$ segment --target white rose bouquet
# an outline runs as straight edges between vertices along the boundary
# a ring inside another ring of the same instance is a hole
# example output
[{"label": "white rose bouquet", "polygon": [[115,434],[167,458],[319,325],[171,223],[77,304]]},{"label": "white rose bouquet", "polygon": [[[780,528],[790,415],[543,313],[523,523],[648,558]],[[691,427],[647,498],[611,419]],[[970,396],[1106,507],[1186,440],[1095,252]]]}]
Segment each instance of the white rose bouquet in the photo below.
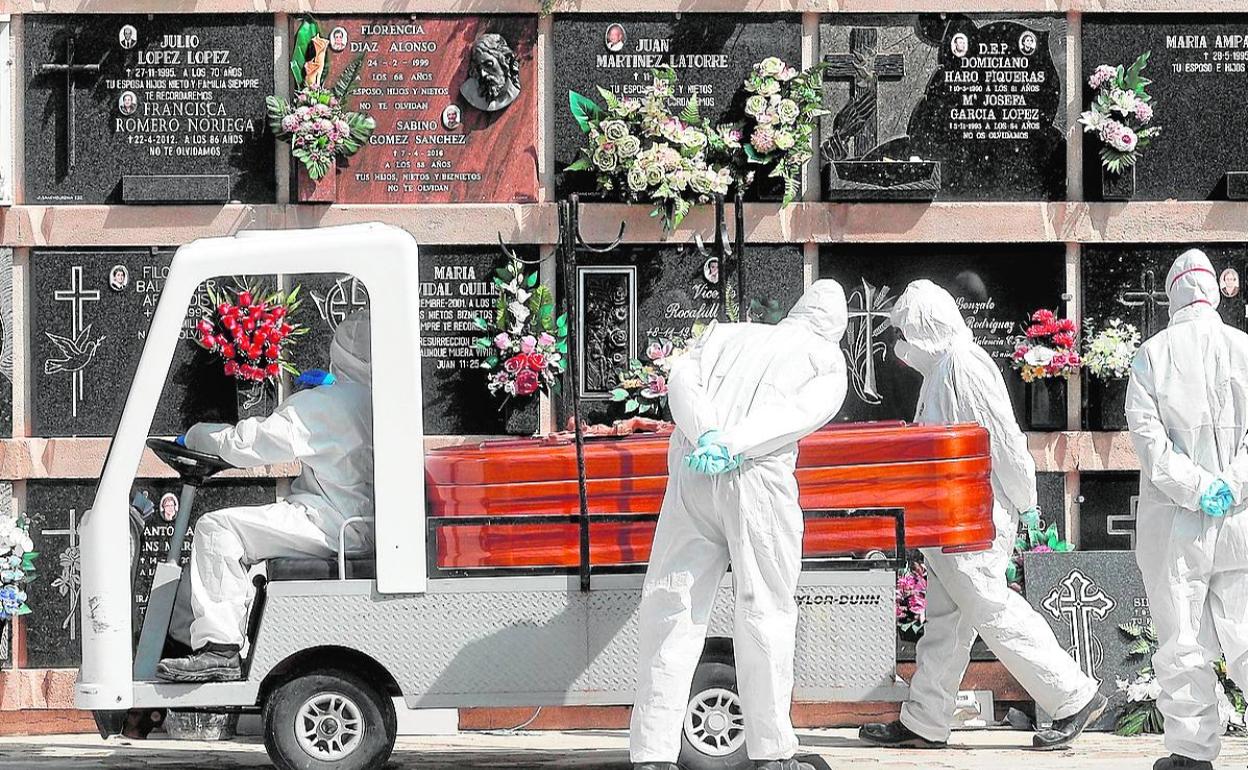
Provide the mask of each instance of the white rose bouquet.
[{"label": "white rose bouquet", "polygon": [[1089,110],[1082,113],[1079,122],[1087,133],[1095,133],[1103,145],[1100,154],[1103,167],[1114,175],[1135,164],[1139,154],[1161,130],[1159,125],[1153,124],[1154,110],[1151,97],[1146,93],[1146,87],[1152,82],[1141,75],[1151,53],[1145,51],[1129,68],[1102,64],[1090,75],[1088,83],[1096,94]]},{"label": "white rose bouquet", "polygon": [[1103,379],[1121,379],[1127,376],[1133,358],[1141,343],[1141,335],[1133,325],[1124,323],[1118,319],[1112,319],[1105,328],[1091,335],[1083,357],[1083,364],[1093,376]]},{"label": "white rose bouquet", "polygon": [[640,99],[621,99],[605,88],[598,89],[605,106],[599,106],[594,100],[576,92],[569,92],[570,110],[588,139],[577,160],[564,170],[595,172],[597,189],[628,202],[648,202],[654,204],[653,216],[662,216],[665,229],[673,230],[696,204],[711,202],[716,195],[726,196],[735,179],[730,163],[710,159],[725,156],[731,145],[739,146],[740,135],[710,127],[700,113],[697,95],[691,96],[678,114],[674,114],[676,76],[673,69],[655,70],[653,81]]}]

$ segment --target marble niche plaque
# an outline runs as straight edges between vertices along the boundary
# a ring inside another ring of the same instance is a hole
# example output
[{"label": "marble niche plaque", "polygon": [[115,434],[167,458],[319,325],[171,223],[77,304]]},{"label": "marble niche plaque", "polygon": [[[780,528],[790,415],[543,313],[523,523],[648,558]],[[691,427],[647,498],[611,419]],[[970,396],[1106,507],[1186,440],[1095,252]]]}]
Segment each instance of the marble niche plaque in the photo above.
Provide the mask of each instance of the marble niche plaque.
[{"label": "marble niche plaque", "polygon": [[[1009,366],[1015,338],[1021,334],[1023,321],[1037,308],[1061,309],[1065,287],[1065,258],[1062,248],[1043,245],[830,245],[821,248],[820,276],[840,281],[846,292],[850,318],[844,344],[851,384],[839,421],[913,419],[922,377],[898,359],[893,350],[894,334],[888,314],[910,281],[927,277],[953,294],[979,343],[1000,365],[1019,421],[1024,417],[1024,382]],[[1019,265],[1027,265],[1027,280],[1020,280]]]},{"label": "marble niche plaque", "polygon": [[[1143,51],[1152,53],[1143,75],[1153,82],[1147,87],[1156,113],[1152,121],[1163,129],[1141,153],[1135,168],[1133,200],[1203,200],[1248,199],[1248,147],[1242,139],[1248,128],[1248,111],[1238,108],[1248,84],[1248,14],[1089,14],[1082,25],[1083,103],[1088,104],[1093,94],[1085,79],[1101,64],[1130,66]],[[1101,144],[1093,134],[1084,134],[1085,186],[1089,199],[1096,199],[1103,189],[1099,153]]]},{"label": "marble niche plaque", "polygon": [[[600,422],[624,416],[610,401],[610,393],[631,359],[643,357],[650,342],[688,340],[695,328],[716,320],[720,316],[719,261],[690,245],[656,244],[622,247],[606,255],[580,254],[578,265],[577,309],[580,376],[581,409],[584,420]],[[744,260],[745,297],[738,303],[733,279],[728,280],[727,319],[774,323],[785,315],[803,292],[803,257],[799,245],[747,245]],[[740,316],[738,307],[745,306],[745,319]]]},{"label": "marble niche plaque", "polygon": [[[122,411],[173,254],[167,249],[126,249],[66,250],[37,249],[32,252],[29,289],[33,435],[39,436],[112,436]],[[234,381],[222,374],[219,360],[196,345],[194,327],[209,304],[208,287],[221,291],[248,278],[218,278],[200,287],[184,318],[179,339],[151,429],[153,435],[176,435],[198,421],[231,422],[237,418],[239,405]]]},{"label": "marble niche plaque", "polygon": [[1113,730],[1117,716],[1124,702],[1124,694],[1117,691],[1116,678],[1132,681],[1140,669],[1151,664],[1147,657],[1129,655],[1130,640],[1118,627],[1125,623],[1150,624],[1151,614],[1134,554],[1129,552],[1103,552],[1082,550],[1074,553],[1026,554],[1023,559],[1026,578],[1025,595],[1034,608],[1049,623],[1057,638],[1087,675],[1099,683],[1101,693],[1110,699],[1110,705],[1103,716],[1088,727],[1094,730]]},{"label": "marble niche plaque", "polygon": [[25,19],[25,193],[28,203],[65,204],[274,202],[275,198],[275,144],[266,117],[265,97],[274,92],[273,19],[267,15],[214,14],[88,15],[33,14]]},{"label": "marble niche plaque", "polygon": [[823,194],[829,200],[1051,200],[1065,197],[1065,19],[1057,16],[1004,16],[949,14],[874,15],[828,14],[820,26],[821,54],[829,69],[825,77],[826,108],[832,113],[822,119]]},{"label": "marble niche plaque", "polygon": [[344,64],[357,54],[364,54],[360,85],[351,105],[374,117],[378,125],[367,146],[339,167],[336,200],[347,203],[535,202],[538,194],[537,107],[539,86],[536,59],[537,21],[536,16],[487,15],[483,16],[397,16],[329,17],[322,21],[337,59]]},{"label": "marble niche plaque", "polygon": [[[562,170],[575,160],[584,137],[569,109],[568,93],[574,91],[602,103],[597,87],[606,88],[621,97],[638,97],[653,80],[652,70],[671,65],[678,77],[676,96],[684,100],[696,94],[703,115],[714,123],[726,114],[754,63],[775,55],[796,68],[801,62],[801,21],[797,14],[616,14],[557,15],[554,22],[554,115],[555,165],[558,195],[593,191],[592,173],[566,173]],[[775,185],[759,179],[750,195],[772,197]]]},{"label": "marble niche plaque", "polygon": [[[79,598],[81,583],[79,526],[95,495],[95,482],[36,480],[28,483],[26,508],[38,558],[39,579],[28,590],[33,613],[25,619],[27,656],[26,665],[32,668],[76,667],[81,659],[81,643]],[[137,633],[148,598],[156,563],[165,559],[172,534],[172,518],[177,512],[179,485],[174,479],[136,480],[132,492],[145,495],[155,507],[145,521],[143,543],[139,551],[137,575],[132,585]],[[191,519],[192,525],[203,511],[246,505],[264,505],[277,499],[273,482],[247,481],[228,481],[212,483],[200,490]],[[178,559],[185,566],[193,540],[192,531]],[[119,555],[117,569],[127,569],[128,554]]]}]

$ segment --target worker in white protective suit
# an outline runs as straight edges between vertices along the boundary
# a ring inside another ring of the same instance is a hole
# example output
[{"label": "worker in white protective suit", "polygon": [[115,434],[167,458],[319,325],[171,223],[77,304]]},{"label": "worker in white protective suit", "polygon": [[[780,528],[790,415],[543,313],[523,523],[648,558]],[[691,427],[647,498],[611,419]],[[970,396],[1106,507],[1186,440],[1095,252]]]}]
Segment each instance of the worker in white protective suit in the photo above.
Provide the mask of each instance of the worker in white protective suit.
[{"label": "worker in white protective suit", "polygon": [[1061,645],[1044,619],[1007,585],[1006,572],[1022,512],[1034,517],[1037,499],[1034,461],[1016,421],[1001,372],[989,355],[976,343],[951,294],[929,280],[911,282],[894,307],[890,320],[904,337],[895,345],[898,358],[924,375],[914,422],[921,424],[979,423],[989,432],[996,535],[990,550],[970,553],[944,553],[940,548],[922,549],[928,576],[926,622],[916,653],[916,669],[899,720],[886,724],[868,724],[859,731],[863,741],[882,746],[940,748],[947,746],[957,696],[977,633],[1041,708],[1056,719],[1052,727],[1033,736],[1033,746],[1044,750],[1067,746],[1107,707],[1107,700]]},{"label": "worker in white protective suit", "polygon": [[[748,757],[767,770],[809,769],[792,758],[798,743],[789,718],[797,615],[795,592],[801,568],[803,523],[795,474],[798,440],[827,424],[837,413],[846,394],[847,376],[840,345],[847,319],[844,292],[836,281],[815,281],[781,323],[712,325],[673,366],[669,383],[669,403],[675,424],[668,455],[669,480],[652,548],[640,609],[639,680],[631,724],[630,753],[635,769],[676,770],[686,707],[719,584],[731,562],[735,594],[734,651]],[[739,725],[724,724],[723,736],[730,741]]]},{"label": "worker in white protective suit", "polygon": [[1152,664],[1161,690],[1157,703],[1165,722],[1165,746],[1173,754],[1156,762],[1155,770],[1211,770],[1223,728],[1219,715],[1217,677],[1212,665],[1225,654],[1230,678],[1242,686],[1248,683],[1248,517],[1244,513],[1248,481],[1248,335],[1225,324],[1216,310],[1219,300],[1218,279],[1206,255],[1195,249],[1183,253],[1171,267],[1166,281],[1170,318],[1168,327],[1145,342],[1132,360],[1125,412],[1141,468],[1135,550],[1159,642]]},{"label": "worker in white protective suit", "polygon": [[[160,660],[157,673],[164,680],[190,682],[231,680],[240,677],[239,653],[244,641],[251,590],[248,569],[255,563],[275,557],[332,557],[337,555],[340,529],[348,518],[373,516],[373,470],[370,320],[367,311],[354,314],[337,327],[330,349],[332,383],[297,392],[285,400],[269,417],[246,419],[236,425],[198,424],[189,430],[183,442],[190,449],[218,456],[240,468],[300,461],[303,469],[285,500],[268,505],[224,509],[204,514],[196,525],[189,568],[189,614],[186,605],[186,591],[181,591],[171,631],[176,640],[186,623],[178,618],[193,614],[186,643],[194,652],[188,656]],[[372,549],[372,533],[366,526],[348,527],[346,540],[349,551]]]}]

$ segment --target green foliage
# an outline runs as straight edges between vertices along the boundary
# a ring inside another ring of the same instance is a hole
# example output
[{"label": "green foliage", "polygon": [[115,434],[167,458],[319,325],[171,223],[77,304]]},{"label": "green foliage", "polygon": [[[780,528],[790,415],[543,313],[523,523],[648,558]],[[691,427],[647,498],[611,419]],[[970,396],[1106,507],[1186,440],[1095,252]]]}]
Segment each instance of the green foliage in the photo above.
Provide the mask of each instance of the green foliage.
[{"label": "green foliage", "polygon": [[347,65],[339,75],[333,86],[332,92],[339,101],[345,103],[348,98],[355,90],[364,59],[364,53],[358,53]]},{"label": "green foliage", "polygon": [[304,85],[305,67],[307,60],[307,52],[313,38],[319,34],[319,27],[314,20],[307,18],[301,24],[296,34],[292,48],[290,66],[291,72],[296,86],[301,89]]},{"label": "green foliage", "polygon": [[569,91],[569,103],[570,111],[583,133],[589,134],[591,123],[596,123],[602,119],[602,110],[592,99],[574,91]]}]

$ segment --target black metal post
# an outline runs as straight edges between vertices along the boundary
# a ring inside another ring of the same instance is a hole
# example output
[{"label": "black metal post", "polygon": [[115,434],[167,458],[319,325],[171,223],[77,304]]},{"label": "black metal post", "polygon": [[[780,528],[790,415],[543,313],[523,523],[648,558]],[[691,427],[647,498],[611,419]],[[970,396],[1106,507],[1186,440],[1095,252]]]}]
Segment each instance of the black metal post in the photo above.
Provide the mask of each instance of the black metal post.
[{"label": "black metal post", "polygon": [[580,591],[589,592],[591,582],[590,523],[588,508],[583,431],[580,409],[580,387],[577,300],[579,289],[577,285],[577,243],[579,235],[579,196],[574,194],[569,200],[559,204],[561,228],[560,238],[561,266],[564,279],[562,298],[568,329],[568,352],[567,356],[574,427],[579,507],[579,565]]},{"label": "black metal post", "polygon": [[735,244],[734,253],[736,266],[738,314],[739,321],[743,322],[747,320],[749,307],[745,290],[745,230],[743,193],[738,184],[735,196],[734,206],[735,234]]}]

